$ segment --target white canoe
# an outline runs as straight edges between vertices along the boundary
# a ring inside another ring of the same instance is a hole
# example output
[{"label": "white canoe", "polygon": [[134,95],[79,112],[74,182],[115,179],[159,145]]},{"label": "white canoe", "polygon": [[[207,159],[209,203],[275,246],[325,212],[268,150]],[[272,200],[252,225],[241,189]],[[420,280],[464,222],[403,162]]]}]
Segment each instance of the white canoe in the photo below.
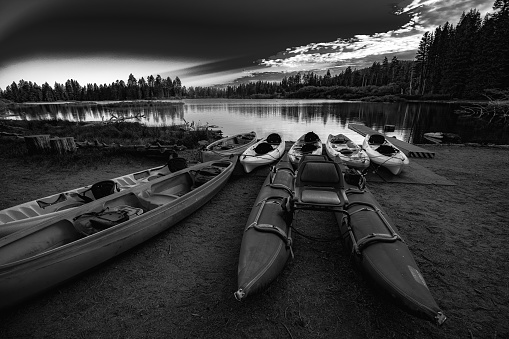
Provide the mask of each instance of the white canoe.
[{"label": "white canoe", "polygon": [[270,164],[281,158],[285,150],[285,141],[278,133],[273,133],[268,136],[260,140],[255,144],[251,146],[243,152],[239,159],[240,162],[246,173],[249,173],[258,167]]},{"label": "white canoe", "polygon": [[90,185],[55,194],[10,207],[0,211],[0,238],[21,228],[30,226],[52,217],[68,209],[77,207],[112,193],[127,189],[153,178],[169,174],[171,172],[166,164],[161,166],[140,171]]},{"label": "white canoe", "polygon": [[406,155],[389,141],[383,134],[377,133],[367,134],[363,142],[363,148],[367,153],[370,159],[371,163],[378,166],[382,166],[388,169],[392,174],[397,175],[401,173],[405,167],[409,164],[409,160]]},{"label": "white canoe", "polygon": [[297,141],[293,144],[288,152],[288,156],[290,161],[295,170],[298,166],[299,162],[303,155],[322,155],[323,150],[323,146],[322,142],[318,136],[312,132],[308,132],[300,137]]},{"label": "white canoe", "polygon": [[206,203],[225,186],[234,169],[237,159],[235,158],[202,163],[190,167],[133,187],[70,210],[35,225],[10,234],[0,239],[0,309],[9,307],[68,280],[126,251],[169,228],[195,211]]},{"label": "white canoe", "polygon": [[206,146],[201,153],[202,162],[205,162],[218,159],[225,158],[235,155],[239,156],[248,148],[253,145],[257,142],[257,136],[255,131],[238,134],[220,139]]},{"label": "white canoe", "polygon": [[327,154],[330,159],[336,162],[361,171],[369,167],[370,160],[365,150],[363,150],[360,146],[356,144],[348,137],[342,134],[335,135],[329,134],[329,135],[325,144],[325,149]]}]

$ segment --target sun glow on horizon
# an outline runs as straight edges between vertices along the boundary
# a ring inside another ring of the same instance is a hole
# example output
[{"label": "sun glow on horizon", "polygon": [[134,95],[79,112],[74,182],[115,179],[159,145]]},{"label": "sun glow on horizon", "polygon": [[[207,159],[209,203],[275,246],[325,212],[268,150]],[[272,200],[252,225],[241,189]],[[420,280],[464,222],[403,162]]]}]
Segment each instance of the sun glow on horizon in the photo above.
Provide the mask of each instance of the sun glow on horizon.
[{"label": "sun glow on horizon", "polygon": [[52,86],[55,82],[63,84],[68,80],[76,80],[82,86],[89,84],[94,84],[101,85],[114,83],[118,80],[122,80],[126,83],[131,73],[138,80],[153,75],[175,72],[170,78],[174,79],[179,69],[195,66],[200,63],[196,61],[168,60],[158,60],[123,57],[97,57],[65,58],[61,57],[55,58],[39,58],[16,62],[0,69],[0,88],[4,89],[15,81],[16,85],[20,80],[30,81],[39,85],[46,83],[46,82]]}]

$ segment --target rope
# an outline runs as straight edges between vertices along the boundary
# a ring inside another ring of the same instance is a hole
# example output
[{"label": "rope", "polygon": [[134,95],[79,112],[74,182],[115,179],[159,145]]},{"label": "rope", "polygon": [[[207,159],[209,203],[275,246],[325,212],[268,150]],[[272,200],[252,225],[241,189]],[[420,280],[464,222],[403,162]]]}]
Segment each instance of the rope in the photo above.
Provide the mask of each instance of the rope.
[{"label": "rope", "polygon": [[337,237],[332,238],[330,237],[317,237],[309,235],[298,230],[294,224],[295,224],[297,219],[295,217],[294,219],[294,223],[289,226],[293,231],[303,237],[309,240],[317,242],[334,242],[342,239],[341,235]]}]

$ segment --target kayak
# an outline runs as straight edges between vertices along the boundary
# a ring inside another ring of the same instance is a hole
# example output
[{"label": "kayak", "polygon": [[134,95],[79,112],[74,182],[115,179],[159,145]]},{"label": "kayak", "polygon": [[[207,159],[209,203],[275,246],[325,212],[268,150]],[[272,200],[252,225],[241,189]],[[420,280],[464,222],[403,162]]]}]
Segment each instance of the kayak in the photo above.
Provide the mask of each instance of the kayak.
[{"label": "kayak", "polygon": [[342,134],[335,135],[329,134],[329,135],[325,144],[325,149],[328,156],[331,160],[355,169],[363,170],[369,167],[370,161],[366,151],[356,144],[348,137]]},{"label": "kayak", "polygon": [[234,155],[240,156],[246,149],[253,145],[257,142],[257,137],[256,132],[252,131],[252,132],[243,133],[223,138],[213,142],[205,147],[201,153],[201,158],[202,162],[220,159]]},{"label": "kayak", "polygon": [[259,141],[245,150],[240,157],[239,160],[246,173],[249,173],[258,167],[271,164],[281,158],[285,150],[285,141],[278,133],[273,133]]},{"label": "kayak", "polygon": [[103,197],[132,187],[142,182],[145,182],[171,173],[170,168],[173,161],[183,159],[179,158],[170,160],[168,164],[129,174],[108,180],[98,182],[94,184],[58,193],[14,206],[0,211],[0,238],[19,229],[29,227],[63,212],[69,209],[77,207]]},{"label": "kayak", "polygon": [[445,322],[446,317],[434,299],[419,269],[409,248],[398,232],[393,223],[367,188],[358,185],[361,174],[355,170],[346,170],[345,177],[345,191],[349,202],[344,208],[347,213],[334,212],[343,238],[344,246],[351,252],[355,264],[360,267],[378,289],[384,292],[397,304],[409,313],[440,325]]},{"label": "kayak", "polygon": [[363,148],[367,153],[372,164],[386,168],[393,174],[396,175],[400,174],[409,163],[409,160],[405,154],[388,140],[383,134],[377,133],[367,134],[363,142]]},{"label": "kayak", "polygon": [[291,236],[289,214],[284,212],[281,205],[284,199],[292,196],[294,175],[293,167],[288,160],[288,156],[286,153],[270,172],[260,190],[247,221],[243,234],[239,256],[238,269],[238,288],[234,295],[239,301],[266,288],[280,274],[292,252],[291,248],[292,242]]},{"label": "kayak", "polygon": [[303,155],[321,155],[323,151],[323,147],[322,142],[318,136],[313,132],[308,132],[300,137],[297,141],[293,144],[288,152],[289,159],[292,165],[296,169],[298,166],[299,162]]},{"label": "kayak", "polygon": [[9,307],[66,281],[126,251],[169,228],[195,211],[205,204],[225,186],[233,171],[237,159],[227,159],[198,164],[91,202],[64,212],[30,227],[24,228],[0,239],[0,309]]}]

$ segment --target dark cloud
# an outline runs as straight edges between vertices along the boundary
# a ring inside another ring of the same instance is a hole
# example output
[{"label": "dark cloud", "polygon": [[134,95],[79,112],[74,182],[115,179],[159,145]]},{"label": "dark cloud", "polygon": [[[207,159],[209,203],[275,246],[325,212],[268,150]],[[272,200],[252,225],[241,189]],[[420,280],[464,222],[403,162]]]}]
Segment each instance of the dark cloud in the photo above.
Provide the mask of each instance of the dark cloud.
[{"label": "dark cloud", "polygon": [[[347,38],[357,34],[368,34],[396,28],[405,23],[408,18],[393,15],[390,1],[370,0],[360,2],[319,0],[289,0],[246,2],[235,0],[201,1],[163,1],[103,0],[61,1],[41,0],[36,15],[19,16],[19,20],[14,27],[3,27],[4,33],[0,32],[0,66],[11,61],[36,56],[81,56],[102,54],[129,55],[145,57],[174,57],[216,60],[233,58],[252,62],[257,59],[266,58],[290,47],[304,45],[312,42],[329,41],[342,37]],[[16,5],[18,0],[9,0],[11,7]],[[10,14],[1,12],[0,20]]]}]

